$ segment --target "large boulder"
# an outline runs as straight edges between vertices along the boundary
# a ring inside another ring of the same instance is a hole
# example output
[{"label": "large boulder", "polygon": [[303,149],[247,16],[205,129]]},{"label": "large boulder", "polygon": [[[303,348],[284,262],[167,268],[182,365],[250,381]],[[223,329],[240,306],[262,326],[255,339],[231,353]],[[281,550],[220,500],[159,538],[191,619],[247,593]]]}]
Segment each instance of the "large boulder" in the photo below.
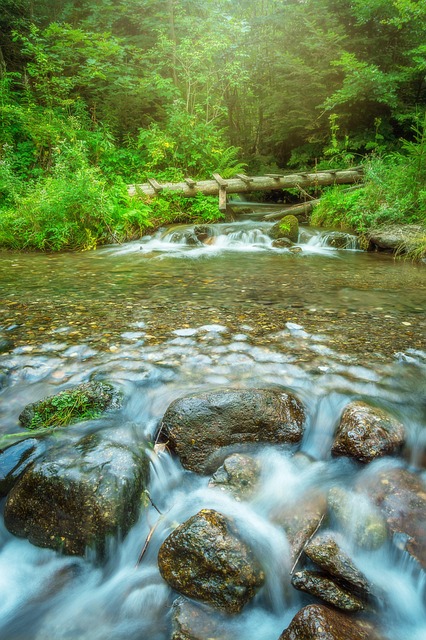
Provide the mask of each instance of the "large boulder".
[{"label": "large boulder", "polygon": [[126,534],[137,518],[141,501],[141,496],[148,480],[149,461],[143,450],[137,449],[135,444],[127,444],[93,433],[76,442],[70,442],[57,448],[50,448],[44,457],[33,464],[18,481],[9,494],[6,502],[4,516],[6,526],[11,533],[26,538],[35,545],[52,548],[70,555],[84,555],[87,548],[93,548],[101,556],[105,553],[107,538]]},{"label": "large boulder", "polygon": [[297,242],[298,238],[299,230],[299,226],[298,219],[293,215],[286,215],[277,223],[269,230],[269,234],[272,239],[275,240],[282,238],[288,238],[292,242]]},{"label": "large boulder", "polygon": [[345,611],[352,612],[360,611],[364,609],[364,602],[358,597],[346,589],[335,583],[332,579],[317,571],[302,570],[293,574],[291,582],[295,588],[308,593],[321,599],[335,607]]},{"label": "large boulder", "polygon": [[121,395],[111,384],[93,381],[63,391],[26,406],[20,415],[19,420],[24,427],[28,429],[51,428],[67,425],[85,420],[97,418],[105,411],[119,408],[122,400]]},{"label": "large boulder", "polygon": [[253,457],[236,453],[226,458],[223,464],[212,476],[209,482],[209,487],[217,488],[230,494],[238,500],[251,498],[255,490],[259,480],[261,470],[258,461]]},{"label": "large boulder", "polygon": [[381,640],[381,637],[370,622],[358,620],[348,616],[322,605],[308,605],[299,611],[293,619],[289,627],[284,631],[279,640]]},{"label": "large boulder", "polygon": [[398,225],[396,224],[384,226],[374,229],[370,229],[367,234],[367,237],[371,245],[382,250],[393,251],[399,250],[406,244],[412,241],[425,232],[421,225]]},{"label": "large boulder", "polygon": [[381,409],[370,406],[362,402],[357,401],[349,404],[343,412],[332,449],[332,454],[336,456],[346,456],[351,457],[366,464],[376,458],[397,453],[402,447],[405,441],[405,429],[401,423]]},{"label": "large boulder", "polygon": [[168,439],[170,448],[176,452],[184,468],[203,473],[214,470],[217,465],[216,460],[209,460],[211,455],[224,447],[236,447],[249,443],[295,444],[300,441],[303,434],[305,415],[303,407],[299,400],[291,394],[275,390],[251,389],[247,390],[229,390],[198,394],[184,397],[175,401],[168,407],[161,424],[161,432]]},{"label": "large boulder", "polygon": [[368,494],[369,498],[377,504],[385,518],[389,530],[410,554],[426,569],[426,487],[419,476],[401,468],[383,469],[369,475],[360,481],[360,489]]},{"label": "large boulder", "polygon": [[342,541],[338,534],[329,531],[319,534],[307,544],[304,550],[309,559],[316,564],[325,572],[333,577],[340,583],[347,586],[350,591],[354,591],[367,597],[372,591],[371,587],[363,573],[357,568],[352,559],[342,548]]},{"label": "large boulder", "polygon": [[27,468],[45,449],[44,444],[35,438],[28,438],[15,444],[0,452],[0,498],[6,496]]},{"label": "large boulder", "polygon": [[163,543],[159,551],[158,562],[161,575],[178,592],[188,597],[205,602],[229,613],[238,613],[255,594],[264,581],[264,575],[251,550],[239,537],[232,521],[217,511],[204,509],[176,528]]}]

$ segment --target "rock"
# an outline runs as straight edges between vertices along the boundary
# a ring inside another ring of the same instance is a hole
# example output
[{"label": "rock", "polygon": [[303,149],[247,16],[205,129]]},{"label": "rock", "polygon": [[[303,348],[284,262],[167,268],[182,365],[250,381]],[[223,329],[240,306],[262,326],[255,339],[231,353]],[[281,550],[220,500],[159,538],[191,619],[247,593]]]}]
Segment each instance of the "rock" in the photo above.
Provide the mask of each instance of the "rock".
[{"label": "rock", "polygon": [[137,518],[141,501],[141,494],[148,480],[149,462],[144,452],[136,449],[135,443],[127,445],[96,433],[77,441],[49,449],[45,456],[30,466],[11,491],[6,501],[4,517],[6,526],[11,533],[26,538],[35,545],[55,549],[70,555],[83,555],[88,547],[93,548],[100,556],[104,555],[107,537],[126,534]]},{"label": "rock", "polygon": [[378,505],[386,520],[387,525],[391,533],[397,538],[397,542],[426,569],[426,492],[424,484],[419,476],[401,468],[392,468],[370,474],[360,485],[360,489],[368,494],[372,501]]},{"label": "rock", "polygon": [[296,589],[309,593],[342,610],[352,612],[360,611],[364,609],[364,604],[362,600],[342,587],[337,585],[333,580],[321,573],[314,571],[303,570],[293,574],[291,582]]},{"label": "rock", "polygon": [[224,629],[225,622],[220,615],[204,605],[190,601],[180,596],[172,605],[172,633],[171,640],[205,640],[212,637],[216,640],[234,640],[234,635]]},{"label": "rock", "polygon": [[179,526],[163,543],[159,551],[158,562],[161,575],[175,590],[188,597],[203,601],[229,613],[238,613],[255,594],[264,581],[264,575],[248,546],[239,539],[232,521],[216,511],[204,509]]},{"label": "rock", "polygon": [[302,248],[301,247],[293,246],[289,248],[289,252],[295,254],[303,253],[302,252]]},{"label": "rock", "polygon": [[13,341],[8,338],[2,337],[0,337],[0,354],[5,353],[11,351],[14,347]]},{"label": "rock", "polygon": [[196,225],[194,228],[193,232],[197,240],[202,243],[206,241],[211,235],[212,237],[211,228],[209,225]]},{"label": "rock", "polygon": [[209,482],[209,487],[215,487],[231,494],[238,500],[249,498],[254,492],[260,476],[260,466],[256,459],[249,456],[243,455],[237,453],[226,458],[222,466],[214,473]]},{"label": "rock", "polygon": [[33,438],[29,438],[15,444],[0,452],[0,497],[6,496],[27,468],[45,449],[44,444]]},{"label": "rock", "polygon": [[357,238],[353,235],[344,232],[334,231],[326,234],[325,233],[327,246],[342,249],[353,249],[357,248]]},{"label": "rock", "polygon": [[395,224],[381,227],[376,229],[370,229],[367,234],[367,238],[374,247],[384,250],[393,251],[399,250],[404,244],[408,243],[423,233],[421,225],[399,225]]},{"label": "rock", "polygon": [[357,494],[350,493],[339,487],[334,487],[329,491],[328,498],[328,507],[340,526],[345,532],[359,547],[369,549],[376,549],[382,546],[387,538],[387,529],[385,520],[379,512],[371,503],[368,498]]},{"label": "rock", "polygon": [[343,412],[331,453],[335,456],[346,456],[354,458],[360,462],[367,463],[376,458],[397,453],[402,447],[405,441],[405,430],[403,425],[394,418],[381,409],[370,406],[362,402],[357,401],[349,404]]},{"label": "rock", "polygon": [[190,230],[179,232],[173,232],[170,237],[170,242],[174,243],[192,245],[198,245],[202,244],[194,232]]},{"label": "rock", "polygon": [[161,431],[168,438],[170,448],[176,452],[185,468],[201,473],[215,469],[214,462],[208,458],[222,447],[242,445],[246,443],[257,443],[292,444],[300,441],[303,434],[305,415],[303,407],[299,400],[291,394],[275,390],[250,389],[246,390],[227,390],[187,396],[173,402],[168,408],[163,418]]},{"label": "rock", "polygon": [[272,245],[272,247],[277,248],[287,248],[292,246],[292,241],[285,237],[281,238],[279,238],[275,240],[273,240]]},{"label": "rock", "polygon": [[341,542],[338,535],[332,532],[324,532],[316,537],[308,543],[304,550],[305,554],[325,572],[331,575],[338,581],[346,585],[350,591],[354,590],[358,593],[367,596],[371,593],[372,589],[363,573],[359,571],[348,554],[341,547]]},{"label": "rock", "polygon": [[80,421],[97,418],[105,411],[119,408],[121,404],[121,394],[115,390],[113,386],[107,383],[97,382],[88,382],[43,399],[35,403],[27,405],[20,415],[19,420],[26,429],[50,428],[68,425]]},{"label": "rock", "polygon": [[281,508],[279,512],[271,514],[272,521],[282,526],[285,530],[291,551],[291,559],[293,563],[297,559],[306,543],[318,528],[324,517],[327,507],[327,501],[325,495],[319,492],[314,492],[309,495],[301,497],[293,504]]},{"label": "rock", "polygon": [[370,622],[358,620],[331,609],[322,605],[308,605],[299,611],[293,619],[289,627],[284,631],[279,640],[383,640]]},{"label": "rock", "polygon": [[299,230],[299,226],[298,219],[293,215],[286,215],[277,223],[269,230],[269,234],[272,239],[275,240],[282,238],[287,238],[293,242],[297,242],[298,238]]}]

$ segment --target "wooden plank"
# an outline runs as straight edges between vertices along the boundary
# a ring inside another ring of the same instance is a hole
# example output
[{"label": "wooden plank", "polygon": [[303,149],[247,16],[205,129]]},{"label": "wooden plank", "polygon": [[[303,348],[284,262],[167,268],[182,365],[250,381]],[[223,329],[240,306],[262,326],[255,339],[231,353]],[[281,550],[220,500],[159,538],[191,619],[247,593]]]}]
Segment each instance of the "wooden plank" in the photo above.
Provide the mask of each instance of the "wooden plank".
[{"label": "wooden plank", "polygon": [[220,187],[219,192],[219,210],[222,212],[226,213],[227,207],[227,192],[225,187]]},{"label": "wooden plank", "polygon": [[148,181],[155,191],[155,192],[159,192],[163,190],[163,186],[160,184],[154,179],[152,179],[148,178]]},{"label": "wooden plank", "polygon": [[251,177],[246,176],[245,174],[236,174],[236,177],[243,181],[246,184],[248,184],[253,181],[253,178]]},{"label": "wooden plank", "polygon": [[213,173],[212,175],[214,179],[219,186],[219,188],[227,188],[228,184],[218,173]]},{"label": "wooden plank", "polygon": [[187,185],[191,188],[194,188],[196,186],[197,182],[192,179],[188,178],[185,178],[184,180]]}]

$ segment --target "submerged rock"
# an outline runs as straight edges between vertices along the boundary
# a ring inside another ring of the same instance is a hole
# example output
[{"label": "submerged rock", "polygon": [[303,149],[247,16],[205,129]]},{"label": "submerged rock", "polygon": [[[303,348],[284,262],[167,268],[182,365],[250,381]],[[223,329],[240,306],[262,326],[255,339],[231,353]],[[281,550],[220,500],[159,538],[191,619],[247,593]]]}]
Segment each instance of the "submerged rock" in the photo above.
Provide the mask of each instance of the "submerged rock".
[{"label": "submerged rock", "polygon": [[309,593],[342,610],[353,612],[359,611],[364,609],[364,604],[362,600],[352,593],[337,584],[330,578],[321,573],[314,571],[303,570],[296,573],[292,576],[292,585],[297,589]]},{"label": "submerged rock", "polygon": [[272,245],[272,247],[277,248],[285,248],[292,247],[293,243],[292,242],[289,238],[283,237],[284,238],[280,238],[273,240]]},{"label": "submerged rock", "polygon": [[346,535],[352,539],[359,547],[369,549],[376,549],[383,545],[387,538],[387,529],[385,520],[378,510],[372,505],[368,498],[357,494],[353,494],[339,487],[334,487],[329,491],[328,498],[328,505],[331,512]]},{"label": "submerged rock", "polygon": [[348,233],[336,231],[326,233],[326,238],[327,246],[342,249],[357,248],[357,241],[356,237]]},{"label": "submerged rock", "polygon": [[288,238],[292,242],[297,242],[298,238],[299,230],[299,225],[297,217],[293,215],[286,215],[277,223],[270,229],[269,234],[272,239],[275,240],[282,238]]},{"label": "submerged rock", "polygon": [[190,601],[183,597],[179,597],[172,605],[172,633],[171,640],[205,640],[212,637],[216,640],[235,640],[234,636],[224,628],[224,622],[221,618],[220,614],[201,604]]},{"label": "submerged rock", "polygon": [[209,482],[209,487],[215,487],[231,494],[237,499],[248,499],[254,492],[260,476],[260,465],[254,458],[246,455],[238,454],[234,454],[226,458],[222,466],[214,473]]},{"label": "submerged rock", "polygon": [[299,611],[293,619],[289,627],[284,631],[278,640],[384,640],[375,629],[370,622],[358,620],[348,616],[322,605],[308,605]]},{"label": "submerged rock", "polygon": [[93,548],[100,555],[104,554],[108,537],[126,534],[138,516],[142,492],[148,480],[149,462],[144,452],[132,446],[113,441],[98,434],[94,434],[59,448],[51,448],[42,459],[35,462],[18,481],[9,494],[6,502],[4,517],[6,526],[11,533],[26,538],[35,545],[55,549],[70,555],[83,555],[88,547]]},{"label": "submerged rock", "polygon": [[212,228],[208,225],[196,225],[194,228],[193,232],[197,240],[202,243],[206,241],[207,239],[208,238],[212,236]]},{"label": "submerged rock", "polygon": [[402,468],[392,468],[379,471],[370,475],[360,483],[361,490],[367,493],[372,500],[377,504],[385,518],[390,531],[397,538],[397,542],[420,563],[422,567],[426,570],[426,488],[420,477]]},{"label": "submerged rock", "polygon": [[26,429],[51,428],[64,426],[81,421],[97,418],[106,410],[115,409],[121,407],[121,395],[111,384],[99,382],[88,382],[43,399],[37,402],[27,405],[20,415],[19,420]]},{"label": "submerged rock", "polygon": [[257,443],[292,444],[300,441],[303,434],[305,414],[302,404],[295,396],[281,391],[262,389],[250,389],[246,390],[227,390],[187,396],[173,402],[168,408],[163,418],[161,431],[168,438],[170,448],[176,452],[185,468],[202,473],[214,468],[214,461],[209,461],[209,457],[223,447],[242,445],[246,443]]},{"label": "submerged rock", "polygon": [[375,458],[396,453],[402,448],[405,440],[405,430],[403,425],[394,418],[381,409],[370,406],[362,402],[351,402],[343,412],[331,453],[336,456],[346,456],[354,458],[360,462],[367,463]]},{"label": "submerged rock", "polygon": [[45,448],[44,444],[34,438],[29,438],[15,444],[0,452],[0,497],[6,496],[30,464],[43,452]]},{"label": "submerged rock", "polygon": [[158,562],[161,575],[174,589],[186,596],[205,602],[230,613],[238,613],[255,594],[264,581],[264,575],[248,546],[240,540],[231,520],[216,511],[204,509],[181,525],[164,541],[159,551]]},{"label": "submerged rock", "polygon": [[304,550],[307,556],[323,570],[339,581],[347,585],[350,589],[367,596],[371,591],[371,587],[362,572],[356,567],[351,558],[341,547],[341,542],[338,535],[332,532],[324,532],[316,537],[308,543]]}]

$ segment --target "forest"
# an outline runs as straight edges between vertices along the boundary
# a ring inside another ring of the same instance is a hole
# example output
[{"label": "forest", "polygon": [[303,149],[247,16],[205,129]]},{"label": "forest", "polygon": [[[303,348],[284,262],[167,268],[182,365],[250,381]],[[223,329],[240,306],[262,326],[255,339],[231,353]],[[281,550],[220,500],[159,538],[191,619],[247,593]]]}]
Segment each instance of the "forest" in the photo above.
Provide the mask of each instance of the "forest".
[{"label": "forest", "polygon": [[[15,249],[52,251],[90,249],[109,242],[120,242],[137,237],[160,225],[183,221],[206,222],[221,219],[216,199],[202,196],[191,199],[169,194],[154,200],[128,196],[127,185],[152,179],[173,181],[209,178],[213,171],[230,178],[238,171],[253,175],[292,169],[344,168],[364,164],[365,187],[349,192],[336,187],[328,190],[313,213],[312,224],[348,229],[361,234],[371,227],[393,223],[426,225],[426,4],[421,0],[102,0],[3,0],[0,7],[0,247]],[[426,230],[413,253],[419,257],[426,255]]]}]

